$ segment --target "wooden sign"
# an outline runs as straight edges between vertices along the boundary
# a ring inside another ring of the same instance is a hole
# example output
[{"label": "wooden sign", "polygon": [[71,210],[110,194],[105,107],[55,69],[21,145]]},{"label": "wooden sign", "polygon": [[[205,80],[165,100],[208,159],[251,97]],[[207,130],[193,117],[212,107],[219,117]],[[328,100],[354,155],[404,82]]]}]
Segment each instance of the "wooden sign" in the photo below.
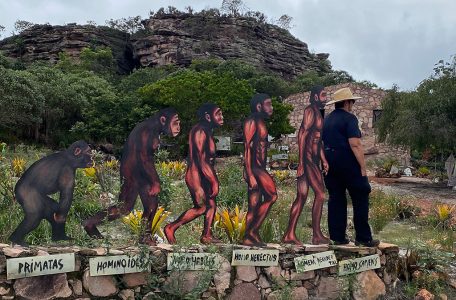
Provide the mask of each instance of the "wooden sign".
[{"label": "wooden sign", "polygon": [[335,256],[334,251],[325,251],[327,252],[322,252],[304,256],[294,258],[294,261],[297,273],[301,273],[313,270],[331,267],[337,265],[337,260]]},{"label": "wooden sign", "polygon": [[288,158],[288,154],[286,153],[282,153],[280,154],[276,154],[272,155],[272,160],[287,160]]},{"label": "wooden sign", "polygon": [[7,259],[7,280],[14,279],[37,276],[55,274],[71,272],[75,271],[75,258],[74,253],[69,253],[65,254],[50,255],[38,256],[34,256],[28,257]]},{"label": "wooden sign", "polygon": [[182,252],[180,253],[168,253],[167,258],[167,269],[170,270],[218,270],[221,264],[219,256],[217,254],[205,253],[188,253]]},{"label": "wooden sign", "polygon": [[339,263],[339,275],[344,275],[361,272],[368,270],[377,269],[381,267],[379,254],[374,254],[376,255],[372,255],[359,258],[341,261]]},{"label": "wooden sign", "polygon": [[232,257],[232,266],[277,266],[279,259],[279,250],[270,250],[266,249],[256,250],[241,250],[233,250]]},{"label": "wooden sign", "polygon": [[134,255],[130,256],[126,255],[119,255],[115,256],[102,256],[94,257],[89,259],[90,272],[90,276],[97,276],[110,275],[121,274],[134,273],[148,271],[146,267],[146,263],[148,259],[148,255]]}]

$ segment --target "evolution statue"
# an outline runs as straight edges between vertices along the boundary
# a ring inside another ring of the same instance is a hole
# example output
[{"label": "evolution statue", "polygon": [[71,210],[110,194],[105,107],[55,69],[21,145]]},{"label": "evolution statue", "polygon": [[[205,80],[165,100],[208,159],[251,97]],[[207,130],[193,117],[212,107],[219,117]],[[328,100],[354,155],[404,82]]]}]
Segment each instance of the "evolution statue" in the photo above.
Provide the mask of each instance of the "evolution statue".
[{"label": "evolution statue", "polygon": [[328,165],[322,144],[322,138],[323,118],[320,111],[325,107],[326,97],[326,93],[321,85],[312,88],[310,96],[310,103],[304,110],[303,120],[298,135],[299,159],[299,163],[297,171],[297,196],[291,207],[288,229],[285,233],[282,242],[292,244],[303,245],[297,238],[295,233],[297,224],[308,195],[309,187],[313,188],[314,194],[314,200],[312,208],[312,225],[313,231],[312,244],[325,244],[329,243],[329,239],[322,234],[320,224],[325,194],[325,187],[320,164],[322,164],[324,173],[328,173]]},{"label": "evolution statue", "polygon": [[173,222],[164,227],[164,233],[170,245],[176,242],[174,234],[179,227],[203,215],[204,215],[204,227],[200,241],[204,244],[215,243],[220,243],[221,241],[213,237],[211,229],[216,211],[216,203],[215,199],[219,191],[219,182],[214,167],[216,155],[216,148],[212,130],[223,125],[223,117],[222,110],[215,104],[206,103],[201,106],[197,113],[200,120],[191,130],[189,134],[189,149],[187,169],[185,179],[188,188],[192,198],[194,207],[189,209],[183,213]]},{"label": "evolution statue", "polygon": [[269,95],[263,94],[255,94],[251,100],[251,115],[245,120],[243,128],[244,142],[244,177],[248,187],[248,211],[246,217],[246,229],[243,244],[245,245],[264,246],[259,234],[260,228],[277,197],[276,185],[273,179],[266,169],[268,140],[268,133],[265,120],[272,116],[273,110],[272,101]]},{"label": "evolution statue", "polygon": [[84,228],[89,235],[94,238],[103,238],[96,226],[100,224],[105,218],[110,221],[117,219],[127,214],[132,210],[139,194],[144,208],[144,212],[142,217],[146,224],[146,230],[141,238],[140,242],[151,245],[156,244],[151,232],[151,225],[158,206],[158,195],[160,192],[160,180],[155,168],[154,155],[160,144],[160,134],[164,133],[172,137],[176,137],[180,132],[180,121],[177,112],[171,108],[167,108],[161,110],[150,118],[138,124],[129,135],[123,149],[120,170],[120,176],[122,184],[119,197],[120,207],[114,205],[99,212],[84,222]]},{"label": "evolution statue", "polygon": [[[67,150],[49,155],[37,161],[29,167],[16,184],[15,189],[15,197],[24,210],[24,219],[18,226],[15,231],[11,234],[10,239],[13,243],[26,246],[25,236],[33,230],[40,224],[41,220],[45,219],[51,224],[52,232],[52,240],[56,241],[70,239],[65,232],[65,228],[66,218],[72,203],[75,183],[75,173],[77,168],[85,168],[89,167],[93,164],[90,147],[85,141],[77,141],[70,146]],[[57,202],[49,196],[58,192],[60,200]]]}]

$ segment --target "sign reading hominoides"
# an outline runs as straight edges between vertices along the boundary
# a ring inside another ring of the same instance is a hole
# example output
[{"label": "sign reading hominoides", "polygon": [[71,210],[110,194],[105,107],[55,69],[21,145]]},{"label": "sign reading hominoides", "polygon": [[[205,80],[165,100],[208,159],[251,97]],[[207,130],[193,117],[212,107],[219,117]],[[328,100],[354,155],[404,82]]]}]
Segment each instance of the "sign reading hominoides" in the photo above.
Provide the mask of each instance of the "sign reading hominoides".
[{"label": "sign reading hominoides", "polygon": [[361,272],[374,269],[377,269],[381,267],[379,254],[374,254],[376,255],[372,255],[354,259],[339,261],[339,275],[344,275]]},{"label": "sign reading hominoides", "polygon": [[232,266],[277,266],[279,259],[279,250],[270,250],[263,249],[259,250],[233,250],[232,257]]},{"label": "sign reading hominoides", "polygon": [[7,280],[14,279],[37,276],[55,274],[71,272],[75,271],[75,258],[74,253],[66,253],[68,254],[47,255],[7,259]]},{"label": "sign reading hominoides", "polygon": [[205,253],[191,253],[179,252],[177,253],[168,253],[167,258],[167,269],[170,270],[218,270],[221,264],[219,256],[217,254]]},{"label": "sign reading hominoides", "polygon": [[304,256],[296,257],[295,256],[294,261],[297,273],[307,272],[308,271],[325,268],[335,266],[337,265],[337,260],[335,256],[334,251],[325,251],[327,252],[322,252]]},{"label": "sign reading hominoides", "polygon": [[116,256],[103,256],[90,258],[89,262],[90,270],[90,276],[97,276],[110,275],[121,274],[134,273],[148,271],[144,263],[148,260],[148,255],[134,255],[130,256],[126,255],[118,255]]}]

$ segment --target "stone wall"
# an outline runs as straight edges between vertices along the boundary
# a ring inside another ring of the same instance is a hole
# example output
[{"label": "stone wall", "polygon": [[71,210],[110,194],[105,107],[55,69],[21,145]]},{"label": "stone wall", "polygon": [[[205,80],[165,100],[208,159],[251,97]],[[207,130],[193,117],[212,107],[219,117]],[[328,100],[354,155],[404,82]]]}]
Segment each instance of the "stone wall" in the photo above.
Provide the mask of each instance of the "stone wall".
[{"label": "stone wall", "polygon": [[[389,146],[383,143],[379,143],[376,136],[374,126],[374,110],[381,110],[381,103],[388,93],[381,89],[375,89],[354,83],[347,83],[324,88],[328,93],[328,102],[331,98],[333,93],[340,88],[349,87],[355,96],[359,96],[363,99],[358,99],[353,107],[353,112],[359,120],[359,124],[362,134],[362,140],[366,155],[368,155],[368,158],[386,156],[390,155],[398,157],[402,162],[402,164],[406,164],[408,160],[409,154],[406,150]],[[292,105],[294,109],[290,116],[290,123],[296,130],[296,134],[288,135],[285,139],[285,143],[289,145],[293,151],[297,151],[297,134],[302,121],[304,108],[309,104],[310,92],[306,92],[292,95],[285,99],[284,102]],[[329,114],[334,108],[334,104],[325,109],[325,116]]]},{"label": "stone wall", "polygon": [[[268,246],[279,250],[279,266],[271,267],[231,266],[230,262],[233,245],[226,245],[215,247],[196,246],[178,250],[182,252],[205,252],[216,251],[222,256],[220,268],[216,271],[166,271],[166,255],[178,249],[167,244],[141,249],[132,247],[121,249],[109,249],[109,254],[117,255],[144,251],[148,252],[151,258],[152,269],[151,273],[139,273],[93,277],[89,276],[89,266],[88,261],[90,257],[107,255],[108,250],[104,248],[91,249],[79,247],[47,248],[39,247],[30,249],[12,248],[8,245],[0,244],[0,295],[1,299],[64,299],[169,299],[171,295],[178,299],[190,294],[199,299],[234,299],[238,300],[281,299],[287,295],[292,299],[339,299],[338,297],[351,295],[358,300],[376,299],[390,290],[397,280],[398,246],[383,243],[377,248],[372,248],[349,246],[329,246],[336,253],[337,261],[379,253],[381,268],[344,276],[338,276],[336,267],[297,273],[294,264],[295,257],[329,250],[327,246],[286,247],[270,244]],[[6,279],[6,259],[21,257],[55,254],[58,253],[76,253],[76,272],[9,280]],[[235,245],[236,248],[248,249],[252,248]]]}]

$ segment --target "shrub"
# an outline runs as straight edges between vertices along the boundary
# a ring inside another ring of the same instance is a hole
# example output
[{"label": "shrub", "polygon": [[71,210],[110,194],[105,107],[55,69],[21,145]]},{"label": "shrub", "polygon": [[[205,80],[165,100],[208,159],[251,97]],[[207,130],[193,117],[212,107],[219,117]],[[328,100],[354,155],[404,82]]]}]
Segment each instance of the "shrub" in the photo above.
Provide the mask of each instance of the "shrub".
[{"label": "shrub", "polygon": [[236,205],[242,206],[242,204],[246,202],[247,198],[247,186],[243,179],[243,175],[242,166],[237,162],[230,162],[219,172],[220,190],[217,199],[218,205],[226,207],[233,207]]},{"label": "shrub", "polygon": [[391,195],[387,195],[383,192],[379,190],[374,190],[370,196],[370,215],[369,222],[375,234],[379,232],[390,222],[397,216],[397,208],[399,201],[396,197]]},{"label": "shrub", "polygon": [[420,167],[417,172],[417,176],[420,177],[425,177],[429,176],[431,172],[430,171],[427,167]]}]

